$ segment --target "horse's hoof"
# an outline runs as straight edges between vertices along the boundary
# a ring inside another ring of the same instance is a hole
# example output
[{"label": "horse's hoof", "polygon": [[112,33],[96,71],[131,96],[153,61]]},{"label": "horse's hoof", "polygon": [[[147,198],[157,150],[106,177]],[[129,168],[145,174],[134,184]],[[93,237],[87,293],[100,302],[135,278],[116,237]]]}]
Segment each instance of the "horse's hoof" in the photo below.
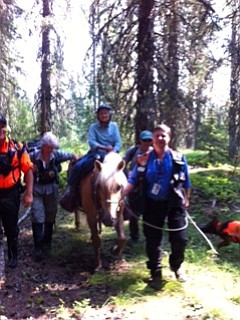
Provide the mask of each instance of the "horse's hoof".
[{"label": "horse's hoof", "polygon": [[102,265],[97,267],[96,267],[94,271],[96,272],[100,272],[104,270],[104,269]]},{"label": "horse's hoof", "polygon": [[115,245],[116,246],[113,246],[111,250],[111,254],[114,256],[118,256],[122,251],[122,250],[119,246]]}]

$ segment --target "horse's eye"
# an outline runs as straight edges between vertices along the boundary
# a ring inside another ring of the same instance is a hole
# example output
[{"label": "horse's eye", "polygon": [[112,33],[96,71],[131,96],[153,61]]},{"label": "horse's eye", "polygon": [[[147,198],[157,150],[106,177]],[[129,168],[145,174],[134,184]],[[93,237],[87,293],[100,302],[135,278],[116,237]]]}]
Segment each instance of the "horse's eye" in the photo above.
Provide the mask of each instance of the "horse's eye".
[{"label": "horse's eye", "polygon": [[115,193],[119,192],[121,190],[121,186],[119,185],[118,185],[115,190]]}]

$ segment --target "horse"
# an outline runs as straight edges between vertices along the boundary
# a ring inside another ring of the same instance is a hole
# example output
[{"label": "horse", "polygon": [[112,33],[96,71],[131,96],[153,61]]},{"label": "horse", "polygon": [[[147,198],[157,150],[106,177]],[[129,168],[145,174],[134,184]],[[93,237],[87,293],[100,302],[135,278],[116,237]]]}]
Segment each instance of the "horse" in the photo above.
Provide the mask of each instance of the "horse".
[{"label": "horse", "polygon": [[123,213],[124,209],[124,202],[122,198],[122,190],[125,186],[127,182],[126,174],[123,171],[125,167],[125,162],[118,153],[113,152],[109,152],[105,157],[103,161],[95,160],[93,170],[80,180],[79,193],[82,208],[86,216],[91,235],[91,239],[94,250],[95,260],[95,271],[102,269],[101,248],[101,240],[100,236],[102,224],[108,227],[114,227],[117,235],[117,243],[112,247],[111,252],[114,256],[118,256],[122,251],[126,242],[126,238],[123,225],[124,221]]}]

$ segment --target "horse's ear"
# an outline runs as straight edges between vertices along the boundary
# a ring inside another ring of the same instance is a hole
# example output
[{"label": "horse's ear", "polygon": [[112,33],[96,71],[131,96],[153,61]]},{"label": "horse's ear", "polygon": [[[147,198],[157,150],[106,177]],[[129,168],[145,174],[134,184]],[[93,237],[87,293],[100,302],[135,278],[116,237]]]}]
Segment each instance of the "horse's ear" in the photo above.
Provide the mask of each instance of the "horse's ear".
[{"label": "horse's ear", "polygon": [[100,172],[102,169],[102,164],[99,160],[95,160],[94,165],[94,169]]},{"label": "horse's ear", "polygon": [[126,163],[124,159],[122,159],[119,163],[117,169],[119,171],[124,169],[126,165]]}]

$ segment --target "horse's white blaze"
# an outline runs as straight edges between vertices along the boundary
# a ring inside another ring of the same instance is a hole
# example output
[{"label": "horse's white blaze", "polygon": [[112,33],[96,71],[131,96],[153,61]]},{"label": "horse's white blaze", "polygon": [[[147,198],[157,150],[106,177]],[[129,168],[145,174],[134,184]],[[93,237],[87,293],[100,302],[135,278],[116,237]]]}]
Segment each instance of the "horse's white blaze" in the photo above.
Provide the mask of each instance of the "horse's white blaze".
[{"label": "horse's white blaze", "polygon": [[127,184],[127,180],[125,175],[123,171],[125,164],[120,155],[114,152],[111,152],[105,156],[103,163],[97,162],[95,167],[99,172],[98,185],[99,183],[100,190],[106,190],[107,198],[103,204],[102,202],[102,207],[107,209],[112,219],[116,219],[118,216],[119,204],[121,197],[121,189]]},{"label": "horse's white blaze", "polygon": [[114,219],[118,218],[117,217],[118,212],[119,208],[119,205],[120,195],[121,197],[120,193],[116,193],[111,195],[109,203],[110,203],[110,209],[111,217]]}]

